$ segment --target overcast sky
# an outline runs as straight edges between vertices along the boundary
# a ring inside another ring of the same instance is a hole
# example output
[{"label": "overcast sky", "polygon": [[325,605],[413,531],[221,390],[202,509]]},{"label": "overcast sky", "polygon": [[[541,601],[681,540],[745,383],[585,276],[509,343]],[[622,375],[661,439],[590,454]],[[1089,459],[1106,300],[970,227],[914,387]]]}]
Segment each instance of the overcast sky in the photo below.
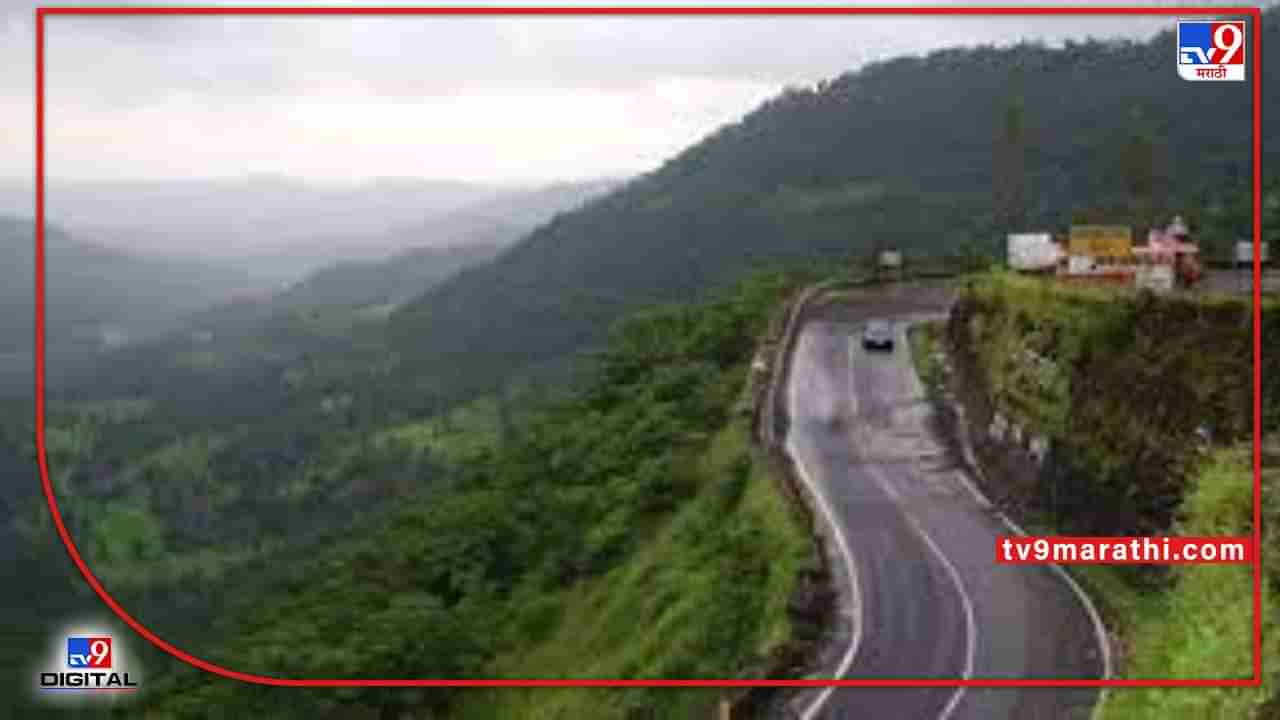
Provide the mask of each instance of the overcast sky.
[{"label": "overcast sky", "polygon": [[[1144,37],[1173,25],[1173,18],[1075,17],[882,17],[619,18],[343,17],[49,17],[47,24],[47,159],[50,176],[101,179],[225,177],[267,172],[338,183],[385,175],[518,182],[628,175],[645,171],[725,122],[735,120],[787,85],[807,85],[878,59],[946,46],[1036,40],[1055,44],[1068,37]],[[31,177],[33,172],[34,2],[0,0],[0,176]]]}]

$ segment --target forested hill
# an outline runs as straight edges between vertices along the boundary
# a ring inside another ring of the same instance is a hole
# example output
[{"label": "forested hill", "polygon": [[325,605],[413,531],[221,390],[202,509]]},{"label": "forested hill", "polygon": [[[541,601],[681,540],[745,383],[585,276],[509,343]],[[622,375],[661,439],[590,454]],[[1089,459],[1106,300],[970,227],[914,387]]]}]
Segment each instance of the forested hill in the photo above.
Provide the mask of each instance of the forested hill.
[{"label": "forested hill", "polygon": [[291,313],[311,313],[341,311],[379,315],[384,309],[409,300],[463,268],[491,259],[498,253],[500,246],[487,244],[450,247],[423,247],[406,250],[380,261],[348,261],[333,263],[311,273],[298,282],[270,296],[246,298],[204,309],[185,318],[186,327],[215,332],[263,331],[265,325]]},{"label": "forested hill", "polygon": [[301,282],[278,294],[275,299],[280,305],[290,308],[324,307],[336,305],[354,306],[402,302],[415,296],[465,267],[492,258],[500,250],[498,245],[481,244],[477,245],[438,248],[426,247],[403,251],[383,261],[371,262],[354,261],[335,263],[311,274]]},{"label": "forested hill", "polygon": [[[1176,76],[1173,32],[1165,32],[1144,43],[1078,43],[1059,48],[1028,46],[947,50],[875,64],[809,89],[791,89],[619,190],[543,226],[492,263],[460,274],[402,309],[392,320],[393,337],[401,349],[416,353],[422,366],[462,384],[491,382],[520,364],[558,355],[600,338],[608,324],[632,304],[693,296],[748,264],[767,260],[861,256],[880,244],[943,254],[969,245],[992,250],[1003,228],[993,202],[998,175],[1011,188],[1026,227],[1060,227],[1079,214],[1131,223],[1170,209],[1199,216],[1199,208],[1230,205],[1249,180],[1250,90],[1244,83],[1189,83]],[[1241,229],[1239,216],[1217,218],[1208,239],[1220,245]],[[1280,42],[1280,16],[1273,10],[1265,16],[1267,41]],[[1264,117],[1277,115],[1280,94],[1265,95]],[[1262,144],[1274,156],[1280,149],[1274,123]],[[1280,64],[1271,53],[1263,72]]]},{"label": "forested hill", "polygon": [[[184,262],[142,257],[85,242],[51,224],[46,231],[46,257],[47,347],[52,361],[63,366],[63,361],[94,353],[107,339],[132,340],[173,327],[183,313],[192,312],[218,300],[255,288],[250,279],[236,272],[194,262]],[[30,388],[30,355],[34,321],[34,245],[32,220],[0,215],[0,243],[10,260],[0,265],[0,306],[7,310],[0,318],[0,387],[13,375],[19,376],[23,390]]]}]

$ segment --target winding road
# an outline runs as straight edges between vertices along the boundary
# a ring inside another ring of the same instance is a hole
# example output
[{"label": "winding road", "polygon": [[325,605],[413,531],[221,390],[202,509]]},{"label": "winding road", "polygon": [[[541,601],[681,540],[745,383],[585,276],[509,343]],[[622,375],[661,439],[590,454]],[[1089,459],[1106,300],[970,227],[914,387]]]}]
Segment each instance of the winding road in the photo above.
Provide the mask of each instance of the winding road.
[{"label": "winding road", "polygon": [[[840,678],[1100,678],[1108,664],[1095,612],[1061,569],[1048,566],[1003,566],[994,564],[995,536],[1013,532],[954,461],[929,421],[932,410],[912,365],[905,329],[913,321],[944,315],[951,298],[941,286],[908,284],[855,292],[854,297],[813,307],[798,330],[785,390],[789,423],[785,445],[825,527],[842,606],[840,640],[833,643],[826,664]],[[868,719],[921,720],[1086,720],[1098,696],[1094,688],[937,688],[825,688],[798,697],[791,708],[804,720]],[[874,316],[894,321],[897,342],[893,353],[864,351],[860,341],[861,324]]]}]

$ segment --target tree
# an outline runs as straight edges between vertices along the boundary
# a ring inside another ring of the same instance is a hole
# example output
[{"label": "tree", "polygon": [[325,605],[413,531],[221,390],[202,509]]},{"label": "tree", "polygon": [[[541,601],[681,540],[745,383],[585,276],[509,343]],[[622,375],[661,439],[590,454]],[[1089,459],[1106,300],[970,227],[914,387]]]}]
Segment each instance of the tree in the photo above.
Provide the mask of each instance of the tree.
[{"label": "tree", "polygon": [[1119,172],[1122,178],[1128,211],[1133,222],[1141,232],[1158,222],[1166,209],[1169,180],[1162,143],[1157,129],[1141,105],[1134,105],[1130,111],[1130,131],[1119,156]]},{"label": "tree", "polygon": [[498,383],[496,395],[496,409],[500,442],[504,447],[509,445],[514,441],[516,430],[511,405],[512,401],[510,395],[511,391],[508,380],[503,380]]},{"label": "tree", "polygon": [[1025,174],[1025,154],[1026,150],[1025,113],[1021,98],[1014,98],[1007,103],[1003,116],[1002,126],[995,145],[994,170],[994,207],[998,235],[1023,229],[1026,221]]}]

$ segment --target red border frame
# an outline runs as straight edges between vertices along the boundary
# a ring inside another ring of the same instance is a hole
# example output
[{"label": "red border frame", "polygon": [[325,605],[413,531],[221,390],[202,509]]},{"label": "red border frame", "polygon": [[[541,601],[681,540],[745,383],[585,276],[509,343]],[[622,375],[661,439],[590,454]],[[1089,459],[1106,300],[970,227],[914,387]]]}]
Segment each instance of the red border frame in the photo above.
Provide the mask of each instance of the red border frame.
[{"label": "red border frame", "polygon": [[[35,200],[36,344],[36,440],[40,478],[55,527],[71,558],[89,586],[122,621],[157,648],[194,667],[230,679],[262,685],[289,687],[568,687],[1006,687],[1259,687],[1262,682],[1261,639],[1261,441],[1261,328],[1260,323],[1261,155],[1260,7],[1003,7],[999,6],[949,7],[737,7],[300,7],[95,7],[37,7],[35,12],[36,96],[36,195]],[[1074,15],[1249,16],[1253,30],[1253,197],[1254,281],[1253,304],[1254,400],[1254,554],[1253,677],[1240,679],[814,679],[662,679],[656,680],[610,679],[555,680],[551,679],[301,679],[274,677],[236,671],[193,656],[163,640],[126,611],[102,585],[81,556],[62,519],[49,475],[45,443],[45,257],[44,253],[45,177],[45,17],[52,15],[599,15],[890,15]]]}]

